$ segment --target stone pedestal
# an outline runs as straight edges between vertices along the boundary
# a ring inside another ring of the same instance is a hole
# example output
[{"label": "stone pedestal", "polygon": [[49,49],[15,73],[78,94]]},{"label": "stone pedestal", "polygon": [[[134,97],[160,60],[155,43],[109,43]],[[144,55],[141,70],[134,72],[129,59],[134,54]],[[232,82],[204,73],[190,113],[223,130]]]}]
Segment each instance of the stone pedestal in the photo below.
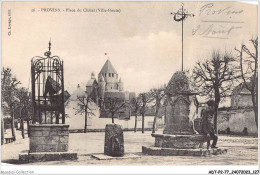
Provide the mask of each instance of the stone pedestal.
[{"label": "stone pedestal", "polygon": [[179,156],[183,155],[190,156],[204,156],[209,155],[215,153],[225,153],[228,151],[220,149],[220,151],[203,149],[202,147],[206,140],[205,136],[197,134],[196,133],[193,126],[189,124],[194,123],[189,120],[194,120],[193,116],[197,107],[196,104],[196,93],[190,91],[189,86],[189,81],[184,72],[176,72],[172,77],[166,89],[167,98],[166,115],[166,126],[162,134],[152,134],[152,137],[155,137],[155,143],[154,147],[142,146],[142,152],[150,155],[173,156]]},{"label": "stone pedestal", "polygon": [[164,134],[179,135],[190,135],[195,134],[195,132],[191,126],[190,123],[189,118],[190,110],[190,104],[191,106],[196,95],[186,92],[187,93],[183,93],[175,95],[176,96],[168,97],[169,104],[166,107],[166,124],[165,128],[163,132]]},{"label": "stone pedestal", "polygon": [[227,149],[223,149],[219,148],[215,149],[207,149],[203,148],[191,149],[183,149],[169,148],[151,147],[147,146],[143,146],[142,148],[142,152],[149,155],[156,156],[203,156],[207,157],[208,156],[215,155],[226,154],[227,153]]},{"label": "stone pedestal", "polygon": [[27,163],[41,161],[67,160],[77,159],[77,153],[72,153],[68,152],[69,146],[69,125],[61,124],[35,124],[28,126],[30,127],[29,150],[27,153],[22,153],[19,155],[19,159],[21,163]]},{"label": "stone pedestal", "polygon": [[69,125],[55,124],[40,124],[38,125],[30,125],[30,131],[31,133],[29,141],[29,151],[30,153],[35,152],[66,152],[68,151],[69,143]]},{"label": "stone pedestal", "polygon": [[190,149],[193,149],[202,148],[203,143],[207,140],[206,139],[203,135],[178,135],[160,134],[152,134],[152,137],[155,137],[155,147],[170,148]]},{"label": "stone pedestal", "polygon": [[106,155],[116,157],[120,157],[124,156],[124,144],[123,131],[122,126],[115,124],[107,124],[105,130],[105,136],[104,153]]}]

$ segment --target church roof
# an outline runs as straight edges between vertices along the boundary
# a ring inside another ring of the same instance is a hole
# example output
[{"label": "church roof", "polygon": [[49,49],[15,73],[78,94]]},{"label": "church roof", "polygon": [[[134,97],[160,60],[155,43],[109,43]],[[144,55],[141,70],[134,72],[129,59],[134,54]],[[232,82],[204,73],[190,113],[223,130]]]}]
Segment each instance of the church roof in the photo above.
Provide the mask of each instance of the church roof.
[{"label": "church roof", "polygon": [[91,75],[91,79],[89,80],[88,81],[86,85],[88,87],[92,87],[94,83],[98,84],[97,83],[94,72],[92,72]]},{"label": "church roof", "polygon": [[78,85],[77,90],[75,90],[72,94],[70,98],[71,100],[76,101],[79,99],[77,98],[87,97],[87,95],[83,89]]},{"label": "church roof", "polygon": [[96,80],[97,79],[91,79],[89,80],[88,80],[87,84],[85,85],[89,87],[93,86],[93,85]]},{"label": "church roof", "polygon": [[[233,89],[232,94],[233,95],[251,95],[250,91],[247,89],[245,83],[243,83],[245,82],[241,83]],[[252,85],[252,83],[251,82],[247,82],[247,84],[249,87],[250,89]]]},{"label": "church roof", "polygon": [[108,58],[101,70],[99,74],[106,73],[116,73],[117,75],[117,72],[113,66],[109,59]]}]

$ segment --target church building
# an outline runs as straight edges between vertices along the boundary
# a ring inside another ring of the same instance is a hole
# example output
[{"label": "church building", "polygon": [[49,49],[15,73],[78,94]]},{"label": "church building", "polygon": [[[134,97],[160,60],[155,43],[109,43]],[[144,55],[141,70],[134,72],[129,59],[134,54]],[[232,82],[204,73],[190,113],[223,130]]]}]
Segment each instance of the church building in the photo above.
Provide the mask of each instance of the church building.
[{"label": "church building", "polygon": [[[98,80],[96,80],[95,75],[94,73],[91,73],[91,79],[87,81],[86,90],[87,94],[91,96],[92,100],[100,107],[100,117],[106,117],[104,118],[110,117],[109,113],[105,112],[103,102],[106,101],[106,98],[116,98],[121,100],[122,102],[127,103],[133,98],[135,97],[135,93],[133,92],[124,91],[124,85],[116,70],[112,64],[109,59],[108,59],[103,66],[101,70],[98,75]],[[130,116],[130,110],[128,109],[124,109],[124,111],[122,111],[118,114],[120,118],[129,118]]]}]

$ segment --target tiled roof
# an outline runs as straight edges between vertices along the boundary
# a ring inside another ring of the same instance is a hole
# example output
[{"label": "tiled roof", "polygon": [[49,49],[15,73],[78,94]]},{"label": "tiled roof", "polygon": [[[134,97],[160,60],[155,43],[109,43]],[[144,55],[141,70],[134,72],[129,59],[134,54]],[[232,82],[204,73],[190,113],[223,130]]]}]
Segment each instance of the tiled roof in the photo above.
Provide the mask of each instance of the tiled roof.
[{"label": "tiled roof", "polygon": [[116,73],[117,75],[117,72],[113,66],[109,59],[105,62],[105,63],[101,70],[99,74],[106,73]]},{"label": "tiled roof", "polygon": [[[251,94],[248,90],[245,85],[245,83],[241,83],[233,89],[232,95],[240,95],[244,94],[249,95]],[[247,84],[249,87],[250,89],[252,85],[252,83],[251,82],[247,82]]]},{"label": "tiled roof", "polygon": [[89,87],[93,86],[93,85],[96,80],[96,79],[90,78],[92,79],[88,80],[87,84],[85,85]]},{"label": "tiled roof", "polygon": [[74,91],[71,96],[70,99],[75,101],[79,99],[77,98],[86,97],[87,97],[87,95],[84,90],[80,87],[78,86],[77,90]]}]

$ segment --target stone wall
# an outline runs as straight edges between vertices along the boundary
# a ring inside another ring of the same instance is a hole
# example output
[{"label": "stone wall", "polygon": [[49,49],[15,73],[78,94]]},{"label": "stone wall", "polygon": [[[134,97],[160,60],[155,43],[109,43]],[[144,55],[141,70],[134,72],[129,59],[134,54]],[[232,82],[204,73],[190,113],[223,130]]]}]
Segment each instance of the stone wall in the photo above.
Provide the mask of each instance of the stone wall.
[{"label": "stone wall", "polygon": [[240,94],[238,95],[233,95],[231,98],[231,106],[234,107],[240,107],[253,106],[252,100],[252,96],[250,95],[244,94]]},{"label": "stone wall", "polygon": [[248,128],[247,129],[248,134],[256,134],[258,133],[256,125],[255,120],[254,112],[252,108],[250,109],[245,109],[242,108],[238,109],[230,109],[222,110],[224,109],[219,110],[218,121],[218,130],[224,132],[226,131],[229,126],[231,132],[234,133],[238,134],[243,133],[244,128]]},{"label": "stone wall", "polygon": [[[88,119],[88,129],[92,130],[99,129],[104,130],[106,124],[113,122],[111,118],[99,118],[98,115],[94,115],[96,116],[89,116]],[[84,129],[84,126],[85,118],[84,114],[80,115],[80,114],[75,115],[73,114],[75,113],[71,112],[72,116],[71,114],[70,117],[66,118],[66,123],[70,125],[69,129],[72,130]],[[122,125],[124,129],[132,129],[133,131],[135,124],[135,116],[131,116],[129,120],[122,120],[115,117],[114,119],[116,124]],[[153,124],[154,116],[145,116],[144,126],[145,124],[145,129],[151,129]],[[140,129],[142,128],[142,116],[138,116],[137,128]],[[159,120],[155,123],[158,124],[164,124],[164,120],[163,122],[162,119],[157,119]]]},{"label": "stone wall", "polygon": [[29,145],[30,152],[67,152],[68,150],[69,136],[69,125],[59,124],[40,124],[42,125],[37,124],[29,125],[30,129],[30,136],[29,140],[30,146]]}]

